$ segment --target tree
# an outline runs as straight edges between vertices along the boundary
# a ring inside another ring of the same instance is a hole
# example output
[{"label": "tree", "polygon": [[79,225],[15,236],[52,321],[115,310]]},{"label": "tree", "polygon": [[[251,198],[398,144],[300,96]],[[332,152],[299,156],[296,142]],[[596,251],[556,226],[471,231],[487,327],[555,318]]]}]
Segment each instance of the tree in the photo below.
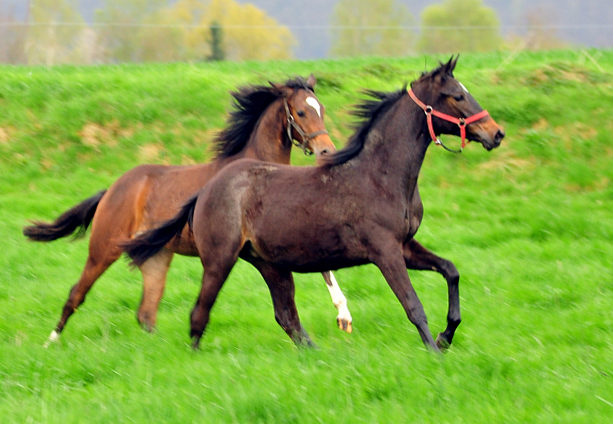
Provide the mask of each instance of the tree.
[{"label": "tree", "polygon": [[143,26],[137,29],[135,41],[137,43],[136,54],[137,61],[150,62],[167,62],[185,60],[186,56],[185,40],[187,28],[181,26],[174,9],[160,9],[145,16],[142,20]]},{"label": "tree", "polygon": [[233,60],[252,60],[283,59],[292,58],[291,48],[296,42],[294,37],[288,28],[279,24],[275,20],[253,5],[248,4],[241,5],[234,0],[212,0],[207,10],[202,24],[210,27],[212,22],[217,22],[224,30],[224,38],[222,45],[228,59]]},{"label": "tree", "polygon": [[[60,63],[126,62],[195,60],[221,60],[226,56],[230,59],[279,59],[292,57],[291,47],[296,41],[288,28],[280,25],[273,19],[251,4],[240,5],[236,0],[180,0],[168,7],[168,0],[104,0],[101,9],[96,10],[94,30],[86,24],[73,6],[77,0],[32,0],[31,21],[36,24],[31,26],[25,46],[29,63],[44,63],[48,65]],[[12,48],[0,49],[0,57],[12,55]]]},{"label": "tree", "polygon": [[137,62],[143,60],[143,54],[140,40],[143,36],[142,25],[147,24],[146,19],[151,20],[151,14],[160,9],[166,4],[165,0],[104,0],[103,8],[96,11],[95,22],[100,27],[99,36],[101,47],[104,51],[105,61],[118,62]]},{"label": "tree", "polygon": [[210,27],[210,38],[211,54],[208,59],[212,61],[221,61],[225,59],[225,54],[222,45],[223,36],[222,35],[222,29],[218,22],[213,21]]},{"label": "tree", "polygon": [[29,64],[45,64],[49,66],[58,63],[84,63],[82,44],[83,38],[88,36],[87,27],[72,1],[66,0],[32,0],[30,11],[30,23],[34,24],[29,27],[25,47],[27,58]]},{"label": "tree", "polygon": [[423,52],[430,53],[453,53],[471,51],[490,51],[502,47],[502,38],[500,34],[500,22],[495,12],[492,8],[484,6],[482,0],[445,0],[443,3],[426,7],[422,13],[421,20],[421,34],[418,44],[418,49]]},{"label": "tree", "polygon": [[331,50],[332,55],[342,57],[358,56],[362,55],[393,56],[405,55],[412,51],[412,43],[413,35],[411,31],[405,28],[413,24],[413,18],[406,6],[399,4],[394,0],[341,0],[335,7],[332,18],[332,25],[338,29],[333,30],[333,38]]},{"label": "tree", "polygon": [[98,11],[96,21],[101,27],[100,38],[108,60],[116,62],[148,61],[204,60],[210,57],[218,57],[223,51],[228,59],[238,60],[245,59],[278,59],[291,57],[291,46],[296,42],[289,29],[281,25],[251,4],[241,5],[234,0],[180,0],[170,7],[164,7],[168,0],[105,0],[104,8]]},{"label": "tree", "polygon": [[167,14],[173,17],[175,23],[181,26],[183,35],[182,46],[183,55],[182,60],[205,60],[210,54],[210,47],[208,40],[207,29],[203,24],[210,1],[206,0],[179,0],[172,9],[168,10]]}]

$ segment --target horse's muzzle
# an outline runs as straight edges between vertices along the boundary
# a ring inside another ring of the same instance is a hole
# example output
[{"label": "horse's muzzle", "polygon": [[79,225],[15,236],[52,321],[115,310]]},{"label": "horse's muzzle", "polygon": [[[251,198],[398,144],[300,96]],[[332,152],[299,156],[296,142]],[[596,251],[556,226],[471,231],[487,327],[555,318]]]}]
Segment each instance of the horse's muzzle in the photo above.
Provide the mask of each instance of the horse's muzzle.
[{"label": "horse's muzzle", "polygon": [[[489,118],[482,123],[481,122],[473,124],[474,128],[474,140],[480,142],[485,149],[489,151],[499,146],[505,136],[505,132],[493,119]],[[469,137],[469,139],[473,139],[473,137]],[[470,126],[469,129],[473,130]]]},{"label": "horse's muzzle", "polygon": [[318,163],[322,160],[327,156],[333,153],[337,150],[334,144],[328,134],[322,134],[317,136],[309,141],[309,147],[315,155]]}]

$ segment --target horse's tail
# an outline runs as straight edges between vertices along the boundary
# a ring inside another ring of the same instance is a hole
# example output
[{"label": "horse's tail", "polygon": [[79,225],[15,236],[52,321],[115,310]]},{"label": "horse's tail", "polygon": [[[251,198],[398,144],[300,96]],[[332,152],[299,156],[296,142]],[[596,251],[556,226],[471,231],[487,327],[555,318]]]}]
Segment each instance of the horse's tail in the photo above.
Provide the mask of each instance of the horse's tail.
[{"label": "horse's tail", "polygon": [[52,223],[48,223],[39,221],[32,221],[33,225],[24,227],[23,234],[31,240],[35,241],[48,242],[73,234],[76,230],[75,238],[82,237],[92,221],[100,201],[106,192],[106,190],[102,190],[95,195],[83,201],[65,212]]},{"label": "horse's tail", "polygon": [[133,239],[120,243],[120,245],[132,260],[131,265],[141,266],[145,261],[157,253],[173,238],[180,235],[186,224],[192,226],[194,209],[199,195],[197,194],[186,201],[177,215],[158,226],[142,233]]}]

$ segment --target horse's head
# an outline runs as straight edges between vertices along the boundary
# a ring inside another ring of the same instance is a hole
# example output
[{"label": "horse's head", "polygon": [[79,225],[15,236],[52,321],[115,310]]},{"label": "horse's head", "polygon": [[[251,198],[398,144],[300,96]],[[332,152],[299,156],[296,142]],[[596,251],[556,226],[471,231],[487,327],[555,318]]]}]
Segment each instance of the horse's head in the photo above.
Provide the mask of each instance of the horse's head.
[{"label": "horse's head", "polygon": [[463,85],[452,75],[459,56],[452,58],[446,63],[426,74],[412,84],[409,93],[413,99],[426,113],[428,129],[433,141],[440,143],[436,135],[442,133],[458,135],[462,138],[462,148],[465,144],[465,139],[481,143],[485,149],[490,150],[499,146],[505,134],[501,128],[479,104]]},{"label": "horse's head", "polygon": [[271,84],[273,88],[279,91],[283,98],[287,120],[286,131],[289,139],[297,145],[303,148],[306,153],[314,153],[319,161],[323,157],[336,151],[336,148],[331,139],[325,127],[324,120],[324,116],[325,108],[319,101],[315,95],[314,88],[317,79],[311,74],[304,85],[289,85]]}]

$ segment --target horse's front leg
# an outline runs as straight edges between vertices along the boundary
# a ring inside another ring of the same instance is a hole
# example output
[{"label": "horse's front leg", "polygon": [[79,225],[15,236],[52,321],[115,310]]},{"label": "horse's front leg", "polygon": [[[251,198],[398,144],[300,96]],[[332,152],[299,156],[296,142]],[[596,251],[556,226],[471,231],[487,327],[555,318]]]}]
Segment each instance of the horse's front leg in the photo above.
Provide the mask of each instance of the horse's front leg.
[{"label": "horse's front leg", "polygon": [[332,272],[331,271],[321,272],[327,286],[334,305],[337,309],[338,313],[337,320],[337,324],[340,329],[348,333],[352,333],[352,318],[347,306],[347,301],[340,288]]},{"label": "horse's front leg", "polygon": [[439,334],[436,341],[437,346],[441,349],[447,349],[451,345],[454,334],[461,321],[459,291],[459,274],[454,264],[450,261],[440,257],[432,253],[415,240],[411,239],[403,245],[403,253],[407,269],[422,270],[428,270],[435,271],[443,275],[447,282],[448,288],[448,302],[447,327],[444,332]]},{"label": "horse's front leg", "polygon": [[295,302],[295,287],[293,277],[291,272],[279,269],[264,262],[255,262],[253,264],[260,272],[269,288],[272,298],[276,321],[283,329],[298,347],[316,347],[302,326],[299,317]]},{"label": "horse's front leg", "polygon": [[371,260],[381,271],[386,280],[403,307],[409,319],[416,327],[421,337],[424,344],[436,352],[440,351],[435,342],[429,329],[425,312],[421,303],[411,283],[402,257],[398,252],[398,246],[396,245],[390,249],[386,249],[369,256]]}]

